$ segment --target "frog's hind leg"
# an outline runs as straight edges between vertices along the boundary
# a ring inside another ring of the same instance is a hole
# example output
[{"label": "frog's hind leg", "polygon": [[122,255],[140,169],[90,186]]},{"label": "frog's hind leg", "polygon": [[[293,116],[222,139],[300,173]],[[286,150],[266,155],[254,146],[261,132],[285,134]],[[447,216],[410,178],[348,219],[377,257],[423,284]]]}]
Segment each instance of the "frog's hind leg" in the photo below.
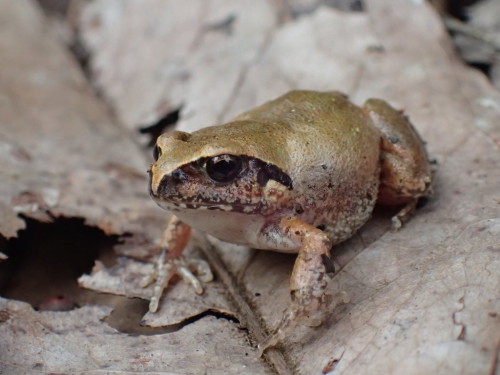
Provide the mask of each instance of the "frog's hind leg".
[{"label": "frog's hind leg", "polygon": [[[163,233],[160,248],[160,254],[156,262],[154,271],[142,279],[141,286],[145,287],[154,282],[153,292],[150,301],[149,310],[156,313],[163,291],[173,276],[178,275],[186,282],[191,284],[197,294],[203,294],[203,288],[199,279],[204,282],[210,282],[213,278],[209,265],[201,259],[188,261],[181,255],[189,240],[191,232],[191,227],[183,222],[175,216],[172,216],[167,225]],[[197,278],[191,270],[193,270],[198,276]]]},{"label": "frog's hind leg", "polygon": [[410,216],[414,210],[419,199],[431,195],[432,190],[431,186],[432,178],[430,166],[425,148],[424,143],[406,116],[400,111],[396,110],[382,100],[376,99],[370,99],[365,103],[364,108],[368,113],[376,127],[381,131],[381,174],[378,198],[378,203],[382,205],[399,206],[404,206],[392,219],[393,229],[399,229]]}]

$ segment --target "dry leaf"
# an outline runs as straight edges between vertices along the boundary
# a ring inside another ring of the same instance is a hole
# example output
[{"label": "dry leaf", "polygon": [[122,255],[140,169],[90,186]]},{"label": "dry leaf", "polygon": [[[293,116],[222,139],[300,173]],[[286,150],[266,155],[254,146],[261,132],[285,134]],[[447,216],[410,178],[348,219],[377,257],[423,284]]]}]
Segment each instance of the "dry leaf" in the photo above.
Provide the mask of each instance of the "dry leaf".
[{"label": "dry leaf", "polygon": [[95,306],[89,306],[69,312],[35,312],[25,303],[0,299],[0,352],[2,356],[0,368],[4,374],[83,373],[87,374],[120,373],[172,374],[177,373],[197,374],[204,373],[273,374],[255,356],[254,352],[249,350],[245,333],[226,320],[209,317],[191,324],[180,331],[165,335],[139,336],[125,335],[112,329],[102,321],[110,312],[110,308]]},{"label": "dry leaf", "polygon": [[[176,2],[96,0],[85,6],[79,26],[80,36],[91,53],[91,79],[129,131],[116,128],[49,34],[42,38],[43,20],[28,6],[3,1],[2,21],[17,19],[20,24],[11,35],[0,35],[2,67],[11,66],[0,93],[7,98],[2,123],[15,123],[0,151],[6,167],[0,172],[14,182],[2,185],[2,234],[7,238],[22,225],[15,212],[39,216],[46,206],[55,215],[77,215],[111,233],[129,232],[151,243],[158,234],[162,215],[138,189],[145,182],[131,172],[123,183],[122,171],[140,171],[144,163],[138,147],[129,140],[129,132],[151,123],[182,106],[178,128],[188,131],[225,120],[294,88],[344,91],[359,105],[368,97],[380,97],[405,110],[426,141],[430,155],[438,160],[435,195],[400,232],[388,232],[390,213],[377,211],[372,221],[353,238],[332,250],[338,271],[329,287],[332,294],[345,291],[351,301],[334,309],[322,328],[299,330],[279,351],[269,351],[268,359],[278,373],[383,374],[494,374],[497,370],[500,330],[500,263],[498,255],[500,248],[500,96],[480,73],[463,66],[456,56],[439,18],[426,3],[391,0],[371,0],[365,12],[345,13],[323,6],[296,19],[285,1],[256,1],[193,0],[188,8]],[[205,244],[205,254],[218,274],[217,298],[209,297],[205,305],[233,313],[250,331],[250,340],[258,339],[278,321],[289,300],[288,283],[294,256],[239,248],[213,240],[214,247]],[[214,334],[212,343],[244,339],[230,322],[204,318],[178,332],[160,336],[164,339],[193,332]],[[228,365],[245,363],[239,351],[236,360],[225,358],[223,349],[193,358]],[[12,51],[36,51],[39,42],[48,53],[37,56],[37,64],[27,64],[35,59],[15,59]],[[43,143],[33,136],[31,121],[41,118],[40,123],[52,127]],[[171,347],[150,344],[140,350],[145,355],[161,350],[169,356]],[[272,371],[253,357],[248,373]],[[0,364],[19,364],[31,357],[19,349],[19,356],[8,363],[3,355]],[[126,279],[131,260],[103,273],[115,271]],[[148,367],[148,371],[171,371],[177,360],[167,356],[167,367]],[[98,280],[96,288],[107,288],[106,280],[125,288],[113,278]],[[242,373],[222,366],[213,368],[211,373]],[[198,371],[182,361],[180,369],[188,374]],[[106,371],[132,371],[137,368],[115,366]],[[51,367],[51,371],[71,371],[72,367]],[[56,106],[46,98],[61,100]],[[256,354],[247,342],[247,353]],[[18,206],[12,207],[12,198],[17,198]],[[160,314],[154,319],[171,319]],[[5,347],[14,347],[10,340]]]},{"label": "dry leaf", "polygon": [[[54,225],[64,217],[84,218],[86,226],[96,226],[108,234],[127,234],[127,248],[150,246],[159,238],[166,215],[148,197],[146,174],[147,163],[141,149],[132,140],[128,131],[119,127],[106,108],[92,92],[82,73],[39,9],[28,2],[11,2],[2,0],[0,16],[2,27],[0,31],[0,113],[1,119],[0,146],[0,244],[7,254],[18,259],[6,239],[15,237],[28,221],[27,217]],[[249,344],[247,336],[231,318],[217,319],[212,316],[201,316],[190,324],[179,326],[178,331],[167,335],[161,329],[150,335],[131,336],[117,331],[102,321],[111,313],[111,307],[87,306],[68,312],[36,312],[27,304],[1,298],[0,303],[0,374],[10,374],[131,372],[171,373],[180,369],[188,373],[226,372],[251,374],[272,373]],[[49,272],[31,261],[30,265],[38,271],[18,275],[14,282],[24,279],[32,286],[30,294],[44,294],[46,285],[35,279],[37,275]],[[178,321],[206,312],[207,306],[198,307],[188,304],[191,309],[171,303],[167,311],[183,316]],[[226,300],[220,301],[221,292],[215,286],[209,294],[216,303],[210,304],[211,309],[220,310],[222,316],[228,311]],[[1,263],[0,286],[3,294],[14,280],[5,280],[8,260]],[[58,273],[64,274],[69,266],[61,258]],[[75,233],[60,232],[61,241]],[[34,244],[39,250],[47,245]],[[23,236],[31,236],[28,227]],[[91,253],[96,249],[79,249]],[[78,251],[70,247],[67,252]]]}]

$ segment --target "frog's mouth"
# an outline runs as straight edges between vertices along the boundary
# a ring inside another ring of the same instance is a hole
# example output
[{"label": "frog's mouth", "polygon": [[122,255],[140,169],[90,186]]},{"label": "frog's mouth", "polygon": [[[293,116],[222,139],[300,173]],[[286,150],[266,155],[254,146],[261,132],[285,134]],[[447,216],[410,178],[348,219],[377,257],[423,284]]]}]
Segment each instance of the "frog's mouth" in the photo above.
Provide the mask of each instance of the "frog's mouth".
[{"label": "frog's mouth", "polygon": [[182,210],[205,211],[213,210],[213,211],[236,212],[250,214],[257,212],[262,208],[262,204],[260,202],[256,204],[248,204],[236,201],[230,202],[224,201],[222,200],[218,202],[203,201],[197,200],[196,201],[183,198],[175,199],[171,198],[159,197],[151,193],[151,195],[157,204],[164,209],[175,212],[182,211]]}]

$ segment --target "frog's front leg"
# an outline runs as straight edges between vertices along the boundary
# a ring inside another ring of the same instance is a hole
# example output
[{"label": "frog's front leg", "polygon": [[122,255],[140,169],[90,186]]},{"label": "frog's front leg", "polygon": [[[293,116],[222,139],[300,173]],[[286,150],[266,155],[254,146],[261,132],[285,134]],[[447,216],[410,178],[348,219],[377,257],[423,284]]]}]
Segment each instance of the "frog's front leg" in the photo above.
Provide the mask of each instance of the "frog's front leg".
[{"label": "frog's front leg", "polygon": [[194,268],[196,272],[204,282],[212,281],[213,277],[209,265],[204,261],[200,259],[187,261],[181,254],[187,245],[191,234],[191,227],[183,222],[174,215],[169,220],[167,225],[163,233],[160,246],[160,254],[156,262],[153,272],[145,277],[141,283],[141,287],[145,287],[155,282],[152,295],[149,306],[150,312],[156,312],[163,292],[171,279],[176,275],[180,276],[184,281],[192,285],[197,294],[203,294],[203,288],[199,279],[190,271]]},{"label": "frog's front leg", "polygon": [[326,275],[331,276],[335,270],[330,257],[331,241],[324,232],[296,218],[288,216],[281,219],[279,226],[282,235],[297,244],[298,252],[290,282],[291,303],[277,328],[259,347],[261,353],[270,347],[276,346],[279,342],[283,340],[291,328],[300,324],[305,324],[311,326],[318,326],[321,322],[318,317],[328,303],[325,293],[327,285]]}]

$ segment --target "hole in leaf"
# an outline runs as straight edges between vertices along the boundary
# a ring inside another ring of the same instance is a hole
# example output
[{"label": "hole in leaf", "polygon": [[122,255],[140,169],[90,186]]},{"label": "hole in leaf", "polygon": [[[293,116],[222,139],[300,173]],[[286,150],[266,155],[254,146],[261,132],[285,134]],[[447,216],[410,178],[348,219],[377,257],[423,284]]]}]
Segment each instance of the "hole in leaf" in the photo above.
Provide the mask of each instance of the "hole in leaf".
[{"label": "hole in leaf", "polygon": [[157,139],[161,134],[165,132],[166,128],[170,126],[175,125],[179,119],[180,113],[182,107],[180,107],[168,113],[163,117],[153,124],[144,126],[139,129],[139,134],[146,134],[150,136],[150,139],[148,143],[148,147],[151,147],[155,145]]},{"label": "hole in leaf", "polygon": [[112,249],[119,241],[119,236],[107,236],[102,230],[85,224],[82,218],[56,218],[53,222],[47,223],[24,217],[26,228],[18,232],[18,237],[3,241],[1,251],[8,256],[7,260],[0,262],[0,295],[7,298],[21,300],[29,303],[36,309],[68,310],[78,306],[96,302],[91,300],[96,293],[79,287],[77,281],[82,274],[90,272],[97,257],[105,264],[112,265],[116,257]]},{"label": "hole in leaf", "polygon": [[113,266],[116,262],[116,256],[113,249],[120,241],[120,236],[106,234],[98,228],[86,225],[83,218],[57,218],[48,223],[22,217],[26,223],[26,228],[18,232],[18,238],[6,239],[0,235],[0,251],[9,258],[0,262],[0,295],[7,298],[29,302],[35,309],[42,310],[66,311],[85,305],[108,305],[114,309],[105,319],[106,323],[120,332],[135,335],[153,335],[174,332],[207,316],[212,316],[239,323],[235,316],[215,310],[208,310],[186,319],[178,324],[164,327],[149,327],[141,325],[144,316],[148,310],[149,301],[110,294],[100,293],[80,287],[77,280],[82,274],[90,273],[97,259],[107,267]]}]

